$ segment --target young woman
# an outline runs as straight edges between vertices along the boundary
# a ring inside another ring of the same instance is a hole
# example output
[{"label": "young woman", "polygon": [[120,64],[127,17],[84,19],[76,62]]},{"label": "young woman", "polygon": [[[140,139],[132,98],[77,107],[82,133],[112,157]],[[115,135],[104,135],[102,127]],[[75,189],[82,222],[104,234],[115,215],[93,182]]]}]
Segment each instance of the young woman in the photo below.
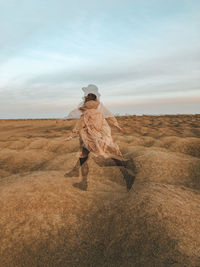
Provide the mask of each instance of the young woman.
[{"label": "young woman", "polygon": [[[96,95],[90,92],[85,98],[83,105],[79,109],[82,113],[80,118],[72,131],[72,134],[65,140],[68,141],[72,139],[76,134],[79,134],[80,146],[79,160],[77,162],[74,168],[68,173],[63,176],[68,177],[74,177],[79,175],[79,169],[81,166],[82,178],[81,184],[80,182],[73,185],[80,188],[83,190],[87,190],[87,176],[89,171],[87,161],[89,153],[93,152],[95,156],[94,159],[97,164],[101,166],[119,166],[120,170],[121,171],[126,182],[127,190],[128,191],[130,190],[136,177],[128,172],[127,168],[131,161],[125,160],[122,155],[117,144],[113,140],[111,134],[111,130],[108,123],[104,117],[104,115],[98,110],[99,102]],[[122,132],[125,132],[125,130],[119,126],[117,121],[115,117],[111,117],[107,119]],[[131,169],[135,168],[132,164]]]}]

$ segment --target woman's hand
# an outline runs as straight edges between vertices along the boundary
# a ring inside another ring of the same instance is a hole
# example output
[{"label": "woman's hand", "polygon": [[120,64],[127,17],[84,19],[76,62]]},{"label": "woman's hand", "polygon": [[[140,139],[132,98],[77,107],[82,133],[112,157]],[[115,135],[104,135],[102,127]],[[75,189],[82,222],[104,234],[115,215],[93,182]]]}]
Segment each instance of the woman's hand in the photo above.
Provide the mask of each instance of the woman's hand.
[{"label": "woman's hand", "polygon": [[66,141],[70,141],[72,138],[71,134],[70,136],[63,140]]},{"label": "woman's hand", "polygon": [[118,127],[119,131],[123,133],[127,133],[126,132],[125,128],[121,127]]}]

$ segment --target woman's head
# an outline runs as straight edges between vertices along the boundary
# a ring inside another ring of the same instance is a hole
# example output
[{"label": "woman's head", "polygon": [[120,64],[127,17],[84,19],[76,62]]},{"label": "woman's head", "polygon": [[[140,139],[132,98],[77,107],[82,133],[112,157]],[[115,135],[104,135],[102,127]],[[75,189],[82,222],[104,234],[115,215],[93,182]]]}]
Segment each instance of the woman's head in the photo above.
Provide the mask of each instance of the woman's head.
[{"label": "woman's head", "polygon": [[86,96],[85,97],[85,103],[88,101],[92,100],[96,101],[97,100],[97,96],[95,94],[91,93],[90,93]]},{"label": "woman's head", "polygon": [[99,90],[97,86],[93,84],[89,84],[87,87],[83,87],[82,89],[84,93],[84,97],[88,95],[90,93],[92,93],[96,95],[98,101],[100,97],[101,96],[99,92],[97,91]]}]

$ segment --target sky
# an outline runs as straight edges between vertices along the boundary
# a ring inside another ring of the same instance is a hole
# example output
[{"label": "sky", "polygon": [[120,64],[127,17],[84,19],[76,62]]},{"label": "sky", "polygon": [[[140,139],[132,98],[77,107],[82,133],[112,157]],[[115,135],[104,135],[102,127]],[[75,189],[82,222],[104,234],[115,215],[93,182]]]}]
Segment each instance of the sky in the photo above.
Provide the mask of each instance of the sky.
[{"label": "sky", "polygon": [[82,88],[94,83],[99,89],[101,100],[108,109],[115,114],[126,114],[135,115],[150,114],[154,115],[167,114],[193,114],[200,113],[200,0],[194,0],[76,0],[0,0],[0,119],[47,118],[63,118],[81,102],[83,94]]}]

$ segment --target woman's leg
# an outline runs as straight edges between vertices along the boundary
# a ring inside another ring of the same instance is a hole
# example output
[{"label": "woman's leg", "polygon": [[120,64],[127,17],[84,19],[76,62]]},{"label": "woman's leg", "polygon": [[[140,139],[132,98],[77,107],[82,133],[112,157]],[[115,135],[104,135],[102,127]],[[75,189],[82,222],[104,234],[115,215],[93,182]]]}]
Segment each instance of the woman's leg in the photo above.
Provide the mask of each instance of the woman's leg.
[{"label": "woman's leg", "polygon": [[98,156],[100,157],[94,157],[94,159],[95,163],[99,165],[100,167],[115,166],[125,166],[123,167],[131,169],[135,171],[135,166],[132,161],[133,160],[129,160],[131,159],[126,160],[122,158],[123,159],[111,158],[105,158],[102,156]]},{"label": "woman's leg", "polygon": [[64,174],[65,177],[75,177],[79,176],[79,173],[80,161],[78,160],[75,165],[73,169],[69,172]]},{"label": "woman's leg", "polygon": [[80,158],[79,158],[81,169],[82,177],[86,177],[86,179],[89,171],[89,170],[88,166],[87,161],[90,151],[89,151],[85,148],[83,146],[83,155],[86,157]]},{"label": "woman's leg", "polygon": [[87,190],[87,186],[88,186],[87,182],[87,178],[89,171],[89,167],[87,162],[88,156],[90,152],[86,149],[84,147],[84,154],[85,152],[87,156],[82,158],[79,158],[81,169],[82,179],[80,183],[74,183],[73,186],[77,187],[82,190]]},{"label": "woman's leg", "polygon": [[83,147],[82,150],[82,154],[86,157],[79,158],[74,167],[70,172],[64,174],[66,175],[63,176],[68,177],[75,177],[79,176],[79,169],[88,158],[89,152],[86,148]]},{"label": "woman's leg", "polygon": [[116,166],[117,165],[115,160],[117,159],[113,158],[105,158],[102,156],[97,156],[99,157],[94,157],[94,159],[95,163],[101,167],[114,166]]},{"label": "woman's leg", "polygon": [[[121,160],[114,158],[112,158],[114,162],[115,162],[117,166],[119,166],[121,172],[124,178],[126,183],[127,190],[128,192],[131,188],[135,180],[135,175],[129,173],[127,169],[129,160],[125,161],[126,160]],[[132,164],[130,169],[135,173],[135,165]]]},{"label": "woman's leg", "polygon": [[130,169],[134,174],[136,173],[136,169],[134,164],[133,164],[132,160],[126,160],[122,158],[123,159],[111,158],[106,158],[106,159],[103,157],[95,157],[94,159],[97,164],[102,167],[111,166],[117,166],[119,167],[122,174],[126,182],[127,190],[129,191],[131,188],[133,184],[135,179],[135,175],[129,173],[127,169]]}]

